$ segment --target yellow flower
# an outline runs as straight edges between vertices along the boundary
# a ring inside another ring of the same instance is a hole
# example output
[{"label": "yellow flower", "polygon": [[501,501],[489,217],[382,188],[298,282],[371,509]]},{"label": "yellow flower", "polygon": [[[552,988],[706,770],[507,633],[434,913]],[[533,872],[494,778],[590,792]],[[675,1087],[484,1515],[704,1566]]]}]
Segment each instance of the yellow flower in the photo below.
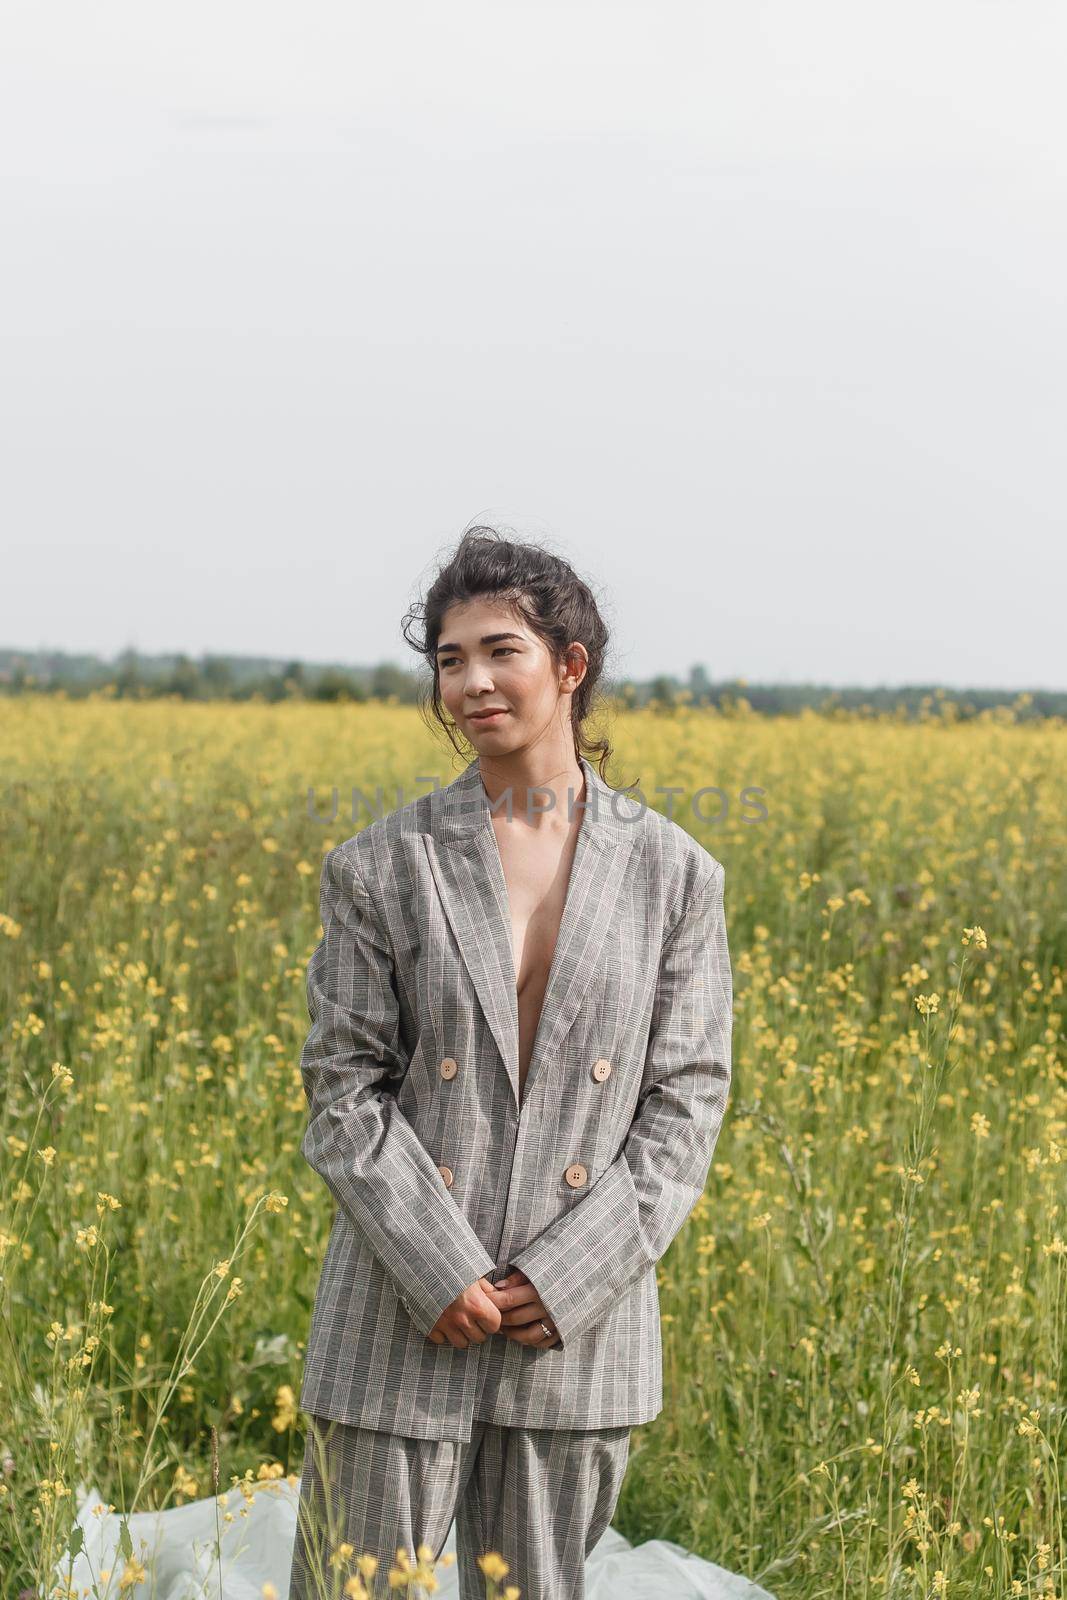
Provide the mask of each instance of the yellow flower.
[{"label": "yellow flower", "polygon": [[978,1405],[980,1390],[977,1384],[967,1390],[961,1390],[956,1397],[956,1403],[967,1415],[982,1415]]},{"label": "yellow flower", "polygon": [[918,995],[915,1001],[917,1008],[922,1015],[929,1015],[934,1013],[938,1010],[940,1002],[940,996],[935,992],[928,995]]},{"label": "yellow flower", "polygon": [[125,1590],[145,1581],[146,1573],[144,1565],[136,1557],[130,1557],[126,1562],[119,1581],[120,1590]]},{"label": "yellow flower", "polygon": [[272,1419],[272,1427],[279,1432],[286,1431],[298,1420],[299,1412],[296,1395],[290,1385],[281,1385],[278,1390],[275,1397],[276,1412]]},{"label": "yellow flower", "polygon": [[503,1559],[498,1552],[492,1551],[478,1557],[477,1564],[487,1577],[496,1581],[502,1579],[510,1569],[508,1564]]}]

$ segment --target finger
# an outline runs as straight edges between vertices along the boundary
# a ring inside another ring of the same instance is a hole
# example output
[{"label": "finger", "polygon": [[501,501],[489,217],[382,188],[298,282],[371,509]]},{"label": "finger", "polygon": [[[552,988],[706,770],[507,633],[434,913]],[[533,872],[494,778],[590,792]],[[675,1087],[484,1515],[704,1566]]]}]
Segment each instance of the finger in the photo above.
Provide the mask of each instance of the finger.
[{"label": "finger", "polygon": [[514,1328],[524,1328],[537,1325],[544,1314],[544,1312],[525,1305],[505,1314],[502,1320],[508,1326]]},{"label": "finger", "polygon": [[510,1326],[522,1326],[539,1319],[550,1320],[547,1310],[535,1293],[530,1299],[521,1300],[517,1298],[513,1301],[511,1308],[503,1314],[502,1320],[506,1320]]},{"label": "finger", "polygon": [[529,1328],[519,1328],[507,1330],[506,1336],[514,1341],[528,1346],[547,1349],[560,1342],[560,1336],[555,1332],[551,1339],[545,1337],[543,1331],[538,1323]]},{"label": "finger", "polygon": [[503,1292],[498,1303],[508,1312],[512,1312],[520,1308],[527,1311],[531,1308],[535,1308],[541,1304],[536,1291],[531,1284],[521,1284]]},{"label": "finger", "polygon": [[[542,1325],[553,1326],[549,1314],[543,1304],[538,1303],[538,1308],[531,1312],[530,1308],[525,1306],[502,1319],[501,1331],[524,1336],[531,1333],[536,1341],[545,1339]],[[554,1336],[559,1337],[554,1329]]]},{"label": "finger", "polygon": [[517,1270],[489,1286],[499,1292],[511,1292],[524,1287],[531,1287],[529,1281],[523,1273]]}]

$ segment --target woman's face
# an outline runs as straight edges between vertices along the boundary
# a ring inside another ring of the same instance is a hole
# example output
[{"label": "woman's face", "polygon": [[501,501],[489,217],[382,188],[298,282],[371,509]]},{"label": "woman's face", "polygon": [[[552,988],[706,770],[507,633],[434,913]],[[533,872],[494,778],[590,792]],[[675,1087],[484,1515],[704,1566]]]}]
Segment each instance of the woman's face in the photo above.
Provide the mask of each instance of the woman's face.
[{"label": "woman's face", "polygon": [[[584,660],[574,657],[578,675],[560,676],[545,645],[517,616],[494,602],[478,600],[450,607],[444,615],[436,654],[441,696],[444,706],[479,754],[504,754],[533,745],[546,734],[569,727],[570,693],[584,674]],[[581,645],[574,647],[585,656]]]}]

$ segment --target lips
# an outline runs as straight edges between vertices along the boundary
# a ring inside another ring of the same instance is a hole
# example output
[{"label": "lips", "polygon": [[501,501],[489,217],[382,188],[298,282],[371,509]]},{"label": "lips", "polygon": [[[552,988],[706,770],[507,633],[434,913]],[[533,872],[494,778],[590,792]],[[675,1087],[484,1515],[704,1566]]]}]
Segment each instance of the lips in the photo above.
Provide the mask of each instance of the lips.
[{"label": "lips", "polygon": [[470,720],[483,721],[491,721],[507,713],[504,708],[494,708],[491,710],[471,714]]}]

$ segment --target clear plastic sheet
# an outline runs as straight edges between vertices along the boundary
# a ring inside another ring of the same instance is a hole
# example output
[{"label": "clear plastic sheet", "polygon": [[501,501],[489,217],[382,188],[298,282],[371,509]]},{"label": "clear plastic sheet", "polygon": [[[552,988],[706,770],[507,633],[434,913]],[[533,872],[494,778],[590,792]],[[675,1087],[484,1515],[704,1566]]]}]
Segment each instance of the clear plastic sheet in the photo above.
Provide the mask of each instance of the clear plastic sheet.
[{"label": "clear plastic sheet", "polygon": [[[210,1497],[160,1512],[136,1513],[129,1520],[134,1554],[145,1566],[145,1579],[121,1592],[126,1600],[263,1600],[263,1585],[272,1583],[279,1600],[287,1600],[298,1503],[298,1483],[283,1479],[252,1485],[248,1501],[239,1489],[226,1490],[224,1505]],[[767,1590],[666,1540],[652,1540],[635,1547],[609,1526],[587,1562],[586,1600],[686,1600],[774,1600]],[[78,1519],[84,1531],[85,1547],[74,1561],[72,1578],[76,1591],[89,1590],[103,1568],[114,1571],[107,1594],[119,1596],[119,1577],[127,1563],[118,1550],[119,1516],[99,1513],[102,1503],[95,1489],[80,1491]],[[458,1600],[458,1578],[454,1561],[448,1568],[436,1568],[441,1600]],[[455,1527],[453,1523],[443,1549],[455,1553]],[[56,1572],[65,1579],[70,1569],[65,1561]],[[221,1564],[216,1544],[221,1535]],[[378,1586],[384,1589],[383,1571]]]}]

